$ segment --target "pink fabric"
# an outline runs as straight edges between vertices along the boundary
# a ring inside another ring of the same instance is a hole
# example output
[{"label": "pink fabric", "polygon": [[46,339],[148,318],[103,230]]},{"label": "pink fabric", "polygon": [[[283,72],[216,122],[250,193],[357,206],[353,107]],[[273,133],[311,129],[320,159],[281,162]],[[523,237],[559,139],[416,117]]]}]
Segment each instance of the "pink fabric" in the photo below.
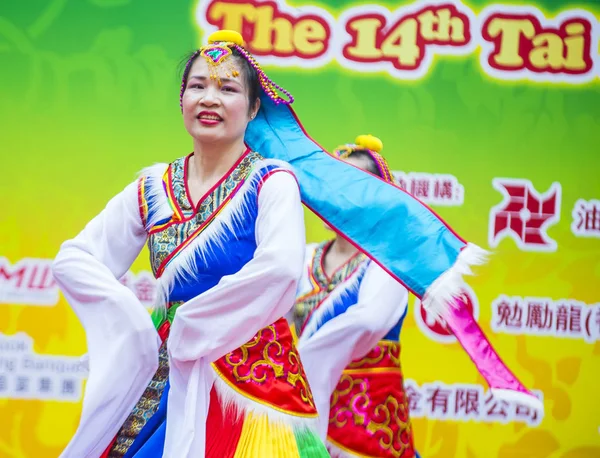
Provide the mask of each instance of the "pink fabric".
[{"label": "pink fabric", "polygon": [[444,317],[455,336],[473,361],[478,370],[492,389],[499,389],[515,391],[535,397],[514,375],[501,359],[474,318],[461,299],[455,298],[451,307],[448,307],[448,316]]}]

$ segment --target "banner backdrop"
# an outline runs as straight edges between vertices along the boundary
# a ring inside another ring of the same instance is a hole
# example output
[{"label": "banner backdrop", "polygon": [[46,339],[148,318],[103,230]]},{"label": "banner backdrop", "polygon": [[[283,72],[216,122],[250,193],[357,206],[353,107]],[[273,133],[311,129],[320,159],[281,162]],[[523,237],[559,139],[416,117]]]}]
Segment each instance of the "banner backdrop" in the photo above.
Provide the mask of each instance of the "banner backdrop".
[{"label": "banner backdrop", "polygon": [[[0,147],[2,152],[0,194],[0,457],[56,458],[77,428],[86,371],[79,358],[86,352],[85,333],[52,279],[50,265],[62,241],[73,236],[146,166],[190,153],[191,141],[183,127],[178,104],[180,58],[203,43],[208,33],[220,27],[239,30],[273,79],[293,93],[298,114],[313,137],[328,149],[354,140],[357,135],[370,133],[384,140],[384,153],[403,187],[432,206],[465,238],[494,251],[494,257],[464,286],[475,316],[512,369],[544,399],[545,413],[501,404],[490,395],[469,359],[443,324],[437,323],[413,300],[401,338],[416,443],[424,458],[491,457],[579,458],[600,456],[600,398],[596,392],[600,371],[600,74],[600,4],[595,0],[536,0],[498,4],[481,0],[454,1],[244,0],[32,0],[25,2],[6,0],[0,4]],[[145,250],[123,280],[148,307],[153,301],[154,285]],[[319,241],[330,236],[317,218],[307,213],[308,241]]]}]

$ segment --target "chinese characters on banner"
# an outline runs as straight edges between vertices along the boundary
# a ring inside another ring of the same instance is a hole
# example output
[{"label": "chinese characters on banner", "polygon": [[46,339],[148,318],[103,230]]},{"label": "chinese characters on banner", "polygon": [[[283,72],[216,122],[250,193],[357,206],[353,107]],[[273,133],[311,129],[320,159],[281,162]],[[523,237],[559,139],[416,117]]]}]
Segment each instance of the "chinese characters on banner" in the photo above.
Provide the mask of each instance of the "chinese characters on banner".
[{"label": "chinese characters on banner", "polygon": [[413,172],[407,174],[400,171],[394,171],[393,174],[399,186],[412,195],[429,205],[448,206],[461,206],[464,202],[464,188],[455,176],[443,174],[417,173]]},{"label": "chinese characters on banner", "polygon": [[502,295],[492,302],[492,329],[498,333],[518,334],[540,336],[548,336],[560,338],[580,339],[590,343],[600,340],[600,304],[588,305],[571,299],[567,299],[555,301],[547,298],[527,297],[510,297]]},{"label": "chinese characters on banner", "polygon": [[588,201],[580,199],[576,202],[572,212],[572,219],[571,229],[573,234],[579,237],[591,237],[600,238],[600,200],[592,200]]},{"label": "chinese characters on banner", "polygon": [[[405,379],[405,389],[408,399],[410,417],[417,418],[425,417],[443,420],[493,422],[503,423],[518,422],[526,423],[530,426],[537,426],[542,421],[543,413],[524,405],[518,403],[509,403],[503,400],[497,400],[490,391],[484,391],[484,386],[471,384],[446,384],[442,382],[427,383],[420,385],[410,379]],[[534,390],[534,394],[543,400],[541,392]]]},{"label": "chinese characters on banner", "polygon": [[76,357],[37,354],[33,349],[33,340],[29,335],[22,333],[7,335],[0,333],[0,398],[17,399],[36,399],[71,402],[81,401],[83,381],[87,376],[87,370],[80,358]]}]

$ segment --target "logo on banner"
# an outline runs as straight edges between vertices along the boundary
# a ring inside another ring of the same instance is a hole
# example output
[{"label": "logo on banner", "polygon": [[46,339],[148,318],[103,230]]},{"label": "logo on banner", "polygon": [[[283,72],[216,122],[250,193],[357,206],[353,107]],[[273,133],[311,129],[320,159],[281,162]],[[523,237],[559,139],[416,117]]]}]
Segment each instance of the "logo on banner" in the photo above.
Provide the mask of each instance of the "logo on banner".
[{"label": "logo on banner", "polygon": [[39,259],[27,258],[19,260],[16,264],[12,265],[5,257],[0,257],[0,303],[13,304],[21,304],[43,306],[52,306],[57,304],[58,300],[58,287],[53,278],[51,268],[52,260],[48,259]]},{"label": "logo on banner", "polygon": [[[443,318],[437,317],[433,314],[429,312],[422,306],[422,302],[416,298],[414,307],[415,319],[417,324],[423,333],[432,340],[443,343],[452,343],[456,342],[456,338]],[[465,283],[462,287],[463,299],[466,307],[472,314],[477,321],[479,318],[479,303],[476,295],[470,286]]]},{"label": "logo on banner", "polygon": [[507,237],[511,237],[522,251],[543,251],[547,252],[556,251],[557,243],[548,236],[547,231],[549,227],[560,221],[561,185],[555,181],[546,193],[542,194],[536,190],[530,180],[506,178],[495,178],[492,183],[494,188],[500,192],[504,198],[502,202],[491,209],[489,219],[488,242],[491,247],[497,247],[500,241]]}]

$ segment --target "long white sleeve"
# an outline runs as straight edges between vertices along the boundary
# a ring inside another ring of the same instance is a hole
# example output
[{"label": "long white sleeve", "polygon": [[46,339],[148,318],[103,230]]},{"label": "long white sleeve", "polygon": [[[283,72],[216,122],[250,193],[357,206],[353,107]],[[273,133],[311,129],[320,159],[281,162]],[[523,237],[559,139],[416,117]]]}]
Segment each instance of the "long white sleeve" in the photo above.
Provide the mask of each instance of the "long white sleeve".
[{"label": "long white sleeve", "polygon": [[407,306],[408,292],[403,286],[374,263],[371,262],[360,285],[357,303],[348,308],[346,312],[330,320],[308,338],[300,338],[298,348],[309,381],[320,418],[319,425],[319,432],[323,440],[326,438],[331,394],[335,388],[344,369],[350,362],[367,354],[387,333],[399,321]]},{"label": "long white sleeve", "polygon": [[65,458],[97,458],[109,444],[145,389],[158,365],[158,350],[160,342],[149,315],[132,291],[117,280],[126,272],[140,252],[146,240],[146,234],[139,215],[136,183],[132,183],[109,202],[104,210],[96,217],[73,239],[63,244],[53,264],[54,277],[85,329],[88,349],[90,372],[84,395],[82,415],[77,432],[61,456]]},{"label": "long white sleeve", "polygon": [[304,232],[303,215],[298,186],[293,176],[283,171],[269,176],[262,186],[258,200],[258,214],[256,225],[257,248],[253,258],[237,273],[222,278],[216,286],[179,307],[174,319],[168,343],[170,358],[170,385],[166,439],[164,456],[172,458],[204,457],[205,435],[205,420],[213,374],[210,363],[249,341],[259,330],[285,315],[294,303],[297,282],[302,272],[304,249]]}]

